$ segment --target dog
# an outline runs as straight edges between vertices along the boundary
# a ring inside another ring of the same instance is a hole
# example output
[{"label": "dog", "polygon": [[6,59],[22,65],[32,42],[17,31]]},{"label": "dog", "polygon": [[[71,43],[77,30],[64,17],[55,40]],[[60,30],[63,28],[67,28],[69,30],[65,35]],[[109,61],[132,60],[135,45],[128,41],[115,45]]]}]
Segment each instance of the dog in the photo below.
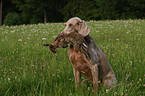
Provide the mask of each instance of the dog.
[{"label": "dog", "polygon": [[[81,18],[75,17],[70,19],[65,23],[66,25],[65,29],[61,32],[53,43],[54,44],[44,44],[44,46],[49,45],[51,51],[57,52],[56,51],[56,46],[62,48],[66,48],[68,43],[69,42],[64,42],[66,41],[61,39],[66,37],[65,36],[60,38],[61,35],[66,35],[66,36],[70,34],[75,32],[80,34],[83,38],[87,44],[86,43],[87,48],[86,46],[89,55],[88,55],[90,59],[87,59],[83,52],[79,51],[81,49],[77,50],[76,49],[74,43],[70,44],[68,52],[68,55],[73,67],[73,69],[75,80],[75,85],[77,90],[80,80],[80,73],[84,74],[87,78],[93,82],[93,86],[94,92],[99,89],[98,82],[99,79],[103,85],[111,89],[115,87],[116,87],[117,81],[115,74],[113,70],[108,61],[106,56],[101,50],[95,43],[93,39],[89,34],[90,30],[85,21],[80,19]],[[75,40],[76,35],[75,37],[71,37]],[[82,42],[81,44],[83,44]]]}]

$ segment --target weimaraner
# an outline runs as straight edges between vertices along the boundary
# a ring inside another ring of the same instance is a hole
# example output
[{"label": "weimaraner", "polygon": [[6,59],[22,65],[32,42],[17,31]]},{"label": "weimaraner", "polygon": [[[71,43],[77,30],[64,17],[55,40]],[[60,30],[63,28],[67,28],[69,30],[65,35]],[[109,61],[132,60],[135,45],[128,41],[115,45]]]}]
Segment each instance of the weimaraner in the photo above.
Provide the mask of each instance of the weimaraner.
[{"label": "weimaraner", "polygon": [[[68,51],[68,55],[73,67],[74,74],[75,80],[75,84],[76,88],[78,87],[80,80],[80,73],[84,74],[87,78],[93,82],[93,87],[94,91],[97,90],[98,90],[98,80],[100,80],[103,85],[110,88],[111,89],[115,87],[117,83],[117,80],[115,74],[106,57],[106,56],[95,43],[93,39],[89,34],[90,30],[85,21],[77,17],[75,17],[70,19],[65,23],[66,25],[65,29],[61,32],[53,43],[54,44],[44,44],[44,46],[49,46],[51,51],[54,52],[56,52],[56,48],[59,47],[63,48],[67,47],[67,44],[70,43],[69,49]],[[75,42],[76,41],[81,42],[77,44],[76,43],[78,42],[69,43],[73,41],[73,38]],[[80,45],[80,49],[76,50],[76,46]],[[70,34],[75,32],[79,33],[78,34],[73,34],[74,36],[70,35]],[[71,38],[70,40],[66,40],[65,38]],[[81,39],[77,39],[78,36]],[[84,49],[84,51],[82,51],[80,50]],[[89,58],[91,59],[87,59],[87,57]],[[81,40],[82,38],[82,42]],[[85,43],[84,41],[85,39]]]}]

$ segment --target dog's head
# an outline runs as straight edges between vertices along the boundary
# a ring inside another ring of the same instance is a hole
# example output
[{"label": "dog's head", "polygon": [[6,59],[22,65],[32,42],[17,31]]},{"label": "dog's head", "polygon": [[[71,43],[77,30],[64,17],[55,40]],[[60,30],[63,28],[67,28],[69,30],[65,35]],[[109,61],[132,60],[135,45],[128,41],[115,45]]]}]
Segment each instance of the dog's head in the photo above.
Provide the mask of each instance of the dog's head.
[{"label": "dog's head", "polygon": [[86,36],[89,34],[90,30],[87,25],[85,21],[80,19],[81,18],[75,17],[70,19],[64,24],[66,25],[65,29],[61,32],[64,34],[68,34],[72,32],[77,32],[83,36],[85,37]]}]

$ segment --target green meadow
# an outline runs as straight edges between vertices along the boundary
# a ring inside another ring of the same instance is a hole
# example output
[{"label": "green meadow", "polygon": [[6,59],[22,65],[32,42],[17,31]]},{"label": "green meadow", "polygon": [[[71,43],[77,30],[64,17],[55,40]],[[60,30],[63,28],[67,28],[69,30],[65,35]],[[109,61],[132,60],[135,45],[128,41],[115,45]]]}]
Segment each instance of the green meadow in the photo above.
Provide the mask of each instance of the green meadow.
[{"label": "green meadow", "polygon": [[[57,55],[51,52],[48,47],[41,46],[46,43],[52,43],[56,37],[65,27],[63,23],[52,23],[32,25],[8,26],[1,26],[0,29],[0,96],[104,96],[145,96],[145,34],[145,20],[116,20],[114,21],[88,21],[87,23],[90,29],[90,34],[94,39],[95,42],[106,55],[110,64],[115,72],[118,82],[116,90],[111,90],[102,87],[99,93],[93,93],[93,89],[91,85],[82,85],[75,91],[75,85],[72,66],[70,62],[67,54],[68,48],[63,49],[59,48],[57,51]],[[83,75],[81,79],[82,80],[86,78]]]}]

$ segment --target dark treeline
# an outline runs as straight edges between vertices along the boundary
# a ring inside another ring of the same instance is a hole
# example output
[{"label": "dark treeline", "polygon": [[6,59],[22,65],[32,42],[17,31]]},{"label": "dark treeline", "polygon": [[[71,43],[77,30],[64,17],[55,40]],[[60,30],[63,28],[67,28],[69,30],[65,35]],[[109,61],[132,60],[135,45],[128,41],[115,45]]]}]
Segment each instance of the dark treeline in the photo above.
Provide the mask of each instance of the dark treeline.
[{"label": "dark treeline", "polygon": [[107,20],[126,19],[144,19],[145,17],[145,0],[1,0],[0,9],[0,21],[2,21],[2,24],[10,25],[13,24],[13,25],[20,24],[34,24],[48,22],[62,22],[67,20],[72,17],[77,16],[85,20]]}]

